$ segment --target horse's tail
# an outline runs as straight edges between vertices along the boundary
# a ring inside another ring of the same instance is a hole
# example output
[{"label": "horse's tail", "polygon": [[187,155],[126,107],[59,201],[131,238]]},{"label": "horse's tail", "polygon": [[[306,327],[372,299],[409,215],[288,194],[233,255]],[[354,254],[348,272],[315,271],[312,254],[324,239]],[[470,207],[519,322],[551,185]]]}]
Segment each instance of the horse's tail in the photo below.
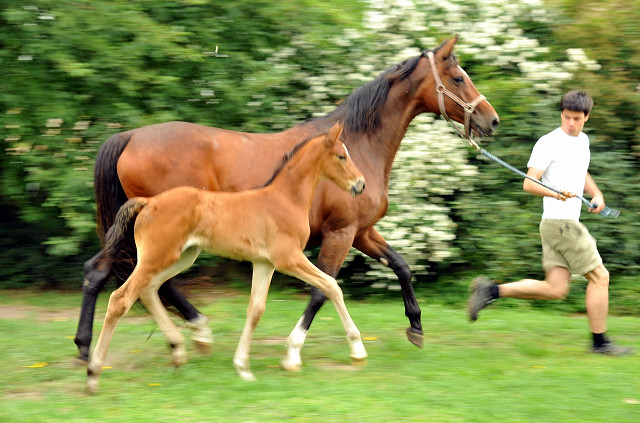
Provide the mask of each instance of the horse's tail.
[{"label": "horse's tail", "polygon": [[95,162],[94,177],[94,188],[96,200],[97,214],[98,235],[101,241],[104,241],[105,234],[114,222],[116,214],[120,208],[127,200],[126,195],[117,174],[117,162],[124,149],[127,145],[133,133],[129,131],[116,134],[108,138],[103,144],[97,154]]},{"label": "horse's tail", "polygon": [[[112,263],[121,262],[125,261],[129,269],[134,267],[137,259],[134,255],[136,249],[130,250],[130,241],[133,237],[133,229],[137,215],[148,203],[148,198],[136,197],[126,202],[118,211],[111,226],[105,236],[105,244],[103,250]],[[125,279],[122,276],[117,274],[118,278]]]}]

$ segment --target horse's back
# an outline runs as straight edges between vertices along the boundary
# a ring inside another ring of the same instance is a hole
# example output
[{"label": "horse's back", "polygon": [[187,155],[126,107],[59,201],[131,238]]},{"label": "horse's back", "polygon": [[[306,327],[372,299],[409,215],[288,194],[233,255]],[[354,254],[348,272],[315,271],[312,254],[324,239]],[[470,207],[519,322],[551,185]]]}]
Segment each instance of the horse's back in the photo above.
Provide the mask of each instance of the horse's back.
[{"label": "horse's back", "polygon": [[290,149],[291,141],[283,139],[280,134],[256,134],[234,131],[178,121],[147,126],[133,130],[130,141],[118,160],[118,175],[127,197],[140,196],[152,196],[177,186],[189,186],[212,191],[235,191],[253,188],[261,185],[268,180],[280,157]]}]

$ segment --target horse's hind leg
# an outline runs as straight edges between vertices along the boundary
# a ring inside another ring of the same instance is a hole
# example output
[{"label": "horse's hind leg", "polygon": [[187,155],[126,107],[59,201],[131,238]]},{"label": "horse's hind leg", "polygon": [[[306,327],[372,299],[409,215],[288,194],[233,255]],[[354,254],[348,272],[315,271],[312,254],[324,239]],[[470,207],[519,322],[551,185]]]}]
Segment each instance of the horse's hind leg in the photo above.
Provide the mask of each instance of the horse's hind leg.
[{"label": "horse's hind leg", "polygon": [[[308,332],[315,316],[323,305],[327,297],[320,289],[312,285],[311,293],[309,302],[302,316],[299,320],[287,339],[287,351],[286,356],[281,363],[281,367],[289,371],[295,371],[299,370],[302,364],[301,355],[301,349],[303,346]],[[323,237],[322,245],[318,259],[318,267],[322,272],[334,278],[336,277],[350,249],[355,230],[325,233]]]},{"label": "horse's hind leg", "polygon": [[[365,360],[367,356],[366,350],[362,342],[360,333],[349,314],[345,304],[342,291],[334,278],[326,274],[312,264],[301,251],[296,257],[289,257],[289,263],[282,266],[278,266],[277,269],[284,273],[298,278],[320,289],[332,300],[342,322],[345,330],[350,349],[350,357],[357,362],[361,362]],[[283,368],[288,369],[285,364],[289,363],[283,363]]]},{"label": "horse's hind leg", "polygon": [[84,362],[88,362],[91,341],[96,302],[98,295],[106,283],[111,274],[111,267],[102,250],[84,264],[84,279],[82,293],[82,305],[76,334],[74,341],[78,348],[79,352],[78,359]]},{"label": "horse's hind leg", "polygon": [[192,339],[197,349],[203,354],[207,354],[211,351],[211,347],[213,343],[213,337],[209,326],[207,317],[200,313],[180,292],[172,283],[173,279],[170,279],[163,283],[157,292],[172,305],[173,305],[186,321],[186,327],[192,331]]},{"label": "horse's hind leg", "polygon": [[247,310],[247,319],[237,348],[233,360],[234,366],[239,376],[245,380],[251,381],[256,379],[250,369],[249,358],[250,345],[254,331],[266,307],[266,300],[274,270],[273,264],[266,262],[254,262],[253,267],[252,284],[249,304]]}]

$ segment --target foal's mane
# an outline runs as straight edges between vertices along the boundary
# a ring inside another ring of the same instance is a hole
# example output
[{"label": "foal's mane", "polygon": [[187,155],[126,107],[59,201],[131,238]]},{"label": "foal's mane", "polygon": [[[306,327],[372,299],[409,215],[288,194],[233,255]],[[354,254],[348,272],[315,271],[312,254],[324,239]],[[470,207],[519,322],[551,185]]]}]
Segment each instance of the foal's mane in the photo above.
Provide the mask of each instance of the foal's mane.
[{"label": "foal's mane", "polygon": [[[375,131],[380,125],[383,107],[388,97],[389,92],[394,82],[403,80],[413,73],[419,62],[420,58],[425,57],[429,51],[435,54],[443,47],[444,43],[433,50],[423,50],[420,55],[410,58],[383,71],[378,77],[354,90],[336,109],[329,113],[326,117],[330,117],[346,110],[345,125],[345,130],[354,133]],[[451,54],[450,58],[457,63],[455,56]]]},{"label": "foal's mane", "polygon": [[275,170],[273,174],[269,180],[263,185],[260,187],[265,187],[271,184],[278,175],[283,169],[285,166],[299,150],[311,140],[317,137],[317,136],[310,136],[294,146],[294,148],[283,156],[282,162],[280,164]]}]

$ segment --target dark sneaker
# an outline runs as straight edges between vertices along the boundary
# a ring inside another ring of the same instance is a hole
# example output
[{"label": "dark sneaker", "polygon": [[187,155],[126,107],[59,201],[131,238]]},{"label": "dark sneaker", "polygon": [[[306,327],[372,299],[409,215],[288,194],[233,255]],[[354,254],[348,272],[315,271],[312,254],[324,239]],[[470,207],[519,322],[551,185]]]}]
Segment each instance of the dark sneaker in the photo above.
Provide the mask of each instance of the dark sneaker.
[{"label": "dark sneaker", "polygon": [[478,317],[478,312],[492,303],[494,299],[490,293],[490,287],[496,284],[484,276],[479,276],[473,279],[470,289],[471,293],[467,304],[469,319],[472,321],[476,321]]},{"label": "dark sneaker", "polygon": [[621,356],[630,355],[634,353],[634,348],[625,347],[617,345],[612,342],[607,342],[599,347],[592,346],[592,352],[598,354],[610,356]]}]

